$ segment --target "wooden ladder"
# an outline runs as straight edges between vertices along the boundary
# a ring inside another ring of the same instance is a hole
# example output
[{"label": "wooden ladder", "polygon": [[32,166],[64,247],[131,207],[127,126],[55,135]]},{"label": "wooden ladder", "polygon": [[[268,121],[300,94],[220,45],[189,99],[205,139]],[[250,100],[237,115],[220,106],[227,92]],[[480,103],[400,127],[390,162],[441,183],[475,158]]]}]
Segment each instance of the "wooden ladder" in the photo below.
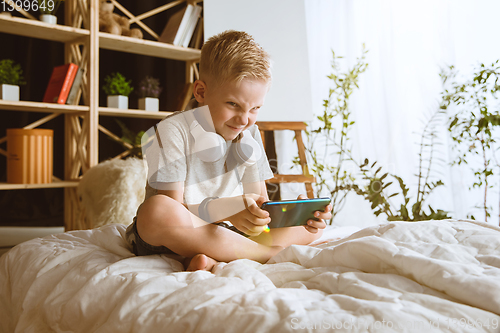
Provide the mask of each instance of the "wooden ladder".
[{"label": "wooden ladder", "polygon": [[316,181],[315,177],[309,173],[306,157],[304,143],[302,139],[302,131],[306,129],[307,125],[303,122],[267,122],[257,122],[261,135],[264,148],[266,150],[265,131],[286,130],[291,130],[295,132],[295,137],[297,145],[300,163],[302,170],[302,174],[297,175],[285,174],[274,174],[273,178],[266,181],[268,183],[276,184],[285,183],[304,183],[305,185],[308,198],[314,198],[312,183]]}]

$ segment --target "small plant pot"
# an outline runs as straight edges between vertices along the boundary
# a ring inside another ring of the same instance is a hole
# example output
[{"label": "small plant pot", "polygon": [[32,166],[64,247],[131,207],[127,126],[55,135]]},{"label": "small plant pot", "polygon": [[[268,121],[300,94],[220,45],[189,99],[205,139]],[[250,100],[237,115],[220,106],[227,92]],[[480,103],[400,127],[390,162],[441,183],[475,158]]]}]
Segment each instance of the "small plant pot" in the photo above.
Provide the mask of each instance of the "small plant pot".
[{"label": "small plant pot", "polygon": [[1,85],[0,86],[0,99],[4,100],[13,101],[19,101],[20,92],[20,88],[16,85],[3,84]]},{"label": "small plant pot", "polygon": [[128,96],[118,95],[112,95],[107,97],[107,105],[109,108],[128,109]]},{"label": "small plant pot", "polygon": [[145,98],[140,98],[138,101],[139,109],[147,111],[159,112],[159,98],[147,97]]},{"label": "small plant pot", "polygon": [[50,24],[57,24],[57,16],[49,14],[43,14],[41,15],[40,16],[40,21]]}]

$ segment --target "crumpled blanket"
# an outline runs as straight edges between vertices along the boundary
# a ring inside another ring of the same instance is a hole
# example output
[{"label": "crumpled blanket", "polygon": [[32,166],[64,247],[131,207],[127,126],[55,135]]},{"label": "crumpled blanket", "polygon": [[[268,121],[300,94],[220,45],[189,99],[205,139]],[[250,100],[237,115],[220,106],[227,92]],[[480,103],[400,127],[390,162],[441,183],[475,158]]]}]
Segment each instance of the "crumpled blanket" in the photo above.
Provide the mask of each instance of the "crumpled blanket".
[{"label": "crumpled blanket", "polygon": [[125,226],[116,224],[91,230],[77,231],[36,239],[20,244],[0,258],[0,332],[307,332],[500,332],[500,228],[484,223],[458,220],[422,222],[392,222],[366,228],[347,237],[314,246],[290,246],[275,256],[266,264],[243,259],[217,265],[212,272],[184,272],[179,262],[161,255],[134,257],[124,239]]}]

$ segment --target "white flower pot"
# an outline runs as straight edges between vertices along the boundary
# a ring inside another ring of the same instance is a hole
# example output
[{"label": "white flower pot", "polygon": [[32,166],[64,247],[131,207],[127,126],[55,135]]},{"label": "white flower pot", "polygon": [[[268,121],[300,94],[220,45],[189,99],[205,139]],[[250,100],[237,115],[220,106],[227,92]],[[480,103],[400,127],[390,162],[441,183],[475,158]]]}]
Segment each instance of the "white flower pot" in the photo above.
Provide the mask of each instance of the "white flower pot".
[{"label": "white flower pot", "polygon": [[107,106],[111,108],[126,109],[128,109],[128,96],[118,95],[112,95],[107,97]]},{"label": "white flower pot", "polygon": [[20,92],[20,88],[16,85],[3,84],[1,85],[0,86],[0,99],[4,100],[13,101],[19,101]]},{"label": "white flower pot", "polygon": [[57,24],[57,17],[54,15],[47,14],[44,14],[40,15],[40,21],[51,24]]},{"label": "white flower pot", "polygon": [[147,111],[151,111],[155,112],[159,111],[159,98],[147,97],[145,98],[140,98],[138,101],[139,109]]}]

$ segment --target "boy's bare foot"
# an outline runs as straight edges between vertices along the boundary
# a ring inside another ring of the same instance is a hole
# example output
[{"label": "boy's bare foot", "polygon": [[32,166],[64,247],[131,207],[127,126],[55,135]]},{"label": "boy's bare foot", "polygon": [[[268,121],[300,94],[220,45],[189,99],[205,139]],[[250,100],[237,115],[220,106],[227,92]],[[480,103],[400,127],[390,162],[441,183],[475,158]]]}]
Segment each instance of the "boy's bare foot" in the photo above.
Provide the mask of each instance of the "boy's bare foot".
[{"label": "boy's bare foot", "polygon": [[189,258],[185,259],[184,265],[186,269],[186,271],[193,271],[200,270],[211,271],[214,266],[218,263],[217,261],[203,254],[197,254],[189,260]]}]

